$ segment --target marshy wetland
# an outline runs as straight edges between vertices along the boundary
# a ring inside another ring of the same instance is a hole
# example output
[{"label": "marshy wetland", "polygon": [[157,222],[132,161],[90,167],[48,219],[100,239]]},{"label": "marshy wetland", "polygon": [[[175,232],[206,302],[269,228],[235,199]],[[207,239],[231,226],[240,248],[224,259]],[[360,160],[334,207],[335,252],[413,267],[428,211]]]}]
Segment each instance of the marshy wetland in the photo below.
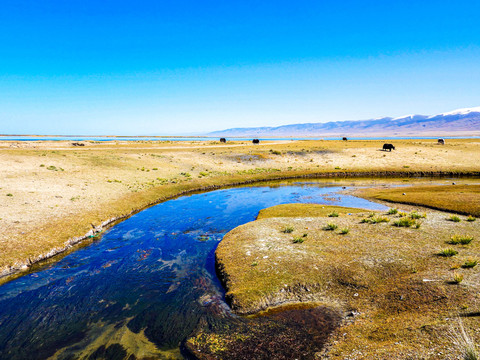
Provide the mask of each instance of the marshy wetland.
[{"label": "marshy wetland", "polygon": [[[2,174],[2,214],[1,263],[5,275],[25,266],[26,272],[13,274],[0,289],[0,358],[11,359],[146,359],[150,358],[245,359],[317,359],[451,359],[462,355],[461,325],[478,344],[478,267],[479,253],[478,177],[452,179],[451,175],[479,175],[479,140],[453,140],[442,147],[429,140],[397,140],[395,152],[384,154],[376,143],[367,141],[337,142],[296,141],[267,143],[254,146],[244,143],[161,143],[87,144],[79,150],[66,143],[2,144],[0,154],[7,171]],[[283,183],[266,183],[191,194],[187,192],[252,181],[297,177],[329,177],[324,180],[294,180]],[[88,241],[52,261],[30,265],[38,259],[64,249],[67,240],[89,233]],[[101,233],[103,220],[129,218]],[[348,179],[362,175],[401,176],[397,178]],[[135,213],[142,208],[182,193],[186,194]],[[428,193],[435,194],[436,204],[427,203]],[[445,177],[416,179],[412,176],[441,175]]]}]

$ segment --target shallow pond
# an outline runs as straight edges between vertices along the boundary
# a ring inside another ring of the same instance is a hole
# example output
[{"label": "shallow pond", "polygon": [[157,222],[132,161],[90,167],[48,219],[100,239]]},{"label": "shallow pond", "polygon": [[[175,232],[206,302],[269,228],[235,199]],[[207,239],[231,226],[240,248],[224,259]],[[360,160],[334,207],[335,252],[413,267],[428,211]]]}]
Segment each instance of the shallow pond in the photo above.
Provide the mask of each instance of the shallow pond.
[{"label": "shallow pond", "polygon": [[369,201],[338,193],[343,188],[318,182],[298,183],[285,185],[238,187],[180,197],[149,208],[120,223],[104,233],[101,239],[37,271],[12,281],[0,287],[0,359],[45,359],[49,357],[63,359],[127,358],[131,359],[146,358],[181,358],[179,344],[194,332],[201,323],[213,323],[218,319],[234,319],[223,299],[223,290],[216,277],[214,267],[214,251],[225,233],[242,224],[254,220],[261,209],[283,203],[317,203],[382,210],[387,207]]}]

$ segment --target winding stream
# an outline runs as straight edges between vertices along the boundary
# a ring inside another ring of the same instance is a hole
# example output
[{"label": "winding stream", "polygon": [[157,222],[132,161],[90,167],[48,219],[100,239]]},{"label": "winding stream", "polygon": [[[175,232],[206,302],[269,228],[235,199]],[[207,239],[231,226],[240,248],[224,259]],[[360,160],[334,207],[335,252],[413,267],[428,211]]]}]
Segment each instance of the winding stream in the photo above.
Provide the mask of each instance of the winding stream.
[{"label": "winding stream", "polygon": [[[0,287],[0,359],[90,359],[101,358],[122,359],[127,353],[132,355],[128,359],[151,358],[182,358],[178,344],[190,335],[205,317],[221,317],[230,312],[223,300],[223,290],[216,277],[214,267],[214,250],[226,232],[242,224],[254,220],[261,209],[283,203],[318,203],[383,210],[384,206],[351,196],[337,194],[343,188],[318,182],[298,183],[285,185],[238,187],[180,197],[149,208],[120,223],[104,233],[100,240],[32,273],[12,281]],[[211,311],[211,304],[215,305],[216,313]]]}]

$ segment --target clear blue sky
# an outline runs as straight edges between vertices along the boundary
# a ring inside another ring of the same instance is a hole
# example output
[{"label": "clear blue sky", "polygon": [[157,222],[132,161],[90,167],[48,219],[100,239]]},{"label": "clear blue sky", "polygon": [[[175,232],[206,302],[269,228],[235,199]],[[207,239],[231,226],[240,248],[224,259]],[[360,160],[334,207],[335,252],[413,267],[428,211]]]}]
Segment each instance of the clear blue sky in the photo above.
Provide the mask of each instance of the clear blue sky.
[{"label": "clear blue sky", "polygon": [[365,119],[383,116],[399,116],[412,113],[433,114],[465,107],[480,106],[480,1],[415,0],[341,1],[249,1],[210,1],[156,0],[146,1],[96,0],[2,0],[0,7],[0,133],[75,134],[113,134],[136,135],[197,133],[233,127],[272,126],[294,123]]}]

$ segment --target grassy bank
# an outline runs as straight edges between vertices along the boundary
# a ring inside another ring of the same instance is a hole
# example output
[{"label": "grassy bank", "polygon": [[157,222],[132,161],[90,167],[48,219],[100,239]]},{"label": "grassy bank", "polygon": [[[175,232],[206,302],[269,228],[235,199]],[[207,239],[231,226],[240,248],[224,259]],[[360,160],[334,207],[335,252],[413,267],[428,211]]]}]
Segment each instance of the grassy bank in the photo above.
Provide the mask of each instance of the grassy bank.
[{"label": "grassy bank", "polygon": [[[328,359],[356,358],[361,359],[446,359],[459,358],[465,349],[455,345],[454,339],[462,336],[456,318],[458,314],[477,314],[480,277],[475,261],[480,261],[480,223],[476,221],[450,221],[450,213],[423,209],[395,210],[380,212],[342,210],[328,207],[295,204],[278,206],[262,211],[261,219],[238,227],[227,234],[217,248],[216,255],[218,272],[227,289],[227,298],[235,311],[242,314],[253,314],[272,307],[298,303],[321,304],[344,314],[344,323],[335,332],[329,344]],[[480,338],[476,330],[480,324],[477,315],[464,318],[464,326],[478,344]],[[295,218],[281,215],[295,213]],[[456,240],[465,238],[464,245]]]},{"label": "grassy bank", "polygon": [[0,226],[2,230],[0,237],[0,273],[5,274],[29,265],[42,258],[50,256],[68,247],[85,235],[92,235],[109,221],[127,216],[156,202],[190,191],[261,180],[301,177],[400,175],[408,176],[436,174],[480,174],[480,166],[467,160],[480,150],[480,140],[453,140],[443,147],[431,140],[393,141],[398,150],[391,153],[380,151],[382,141],[298,141],[264,142],[257,146],[244,142],[230,142],[223,144],[216,142],[89,142],[80,147],[66,141],[16,142],[8,141],[0,142]]},{"label": "grassy bank", "polygon": [[362,189],[355,192],[360,196],[373,199],[412,205],[416,205],[425,206],[434,209],[449,211],[460,214],[471,215],[476,217],[480,217],[480,185],[465,185],[420,186],[413,186],[406,188],[372,189]]}]

